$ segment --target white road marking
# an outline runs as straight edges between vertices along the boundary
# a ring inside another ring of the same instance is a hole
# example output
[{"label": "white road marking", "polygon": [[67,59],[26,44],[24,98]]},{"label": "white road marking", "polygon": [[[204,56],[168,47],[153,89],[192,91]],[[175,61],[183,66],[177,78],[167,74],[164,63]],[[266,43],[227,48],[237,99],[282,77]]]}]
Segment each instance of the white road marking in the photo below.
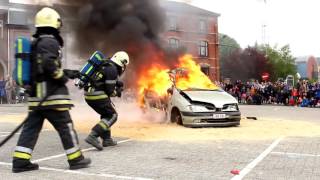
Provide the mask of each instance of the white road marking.
[{"label": "white road marking", "polygon": [[[32,161],[32,162],[36,163],[44,161],[53,159],[65,156],[67,155],[64,153],[62,154],[60,154],[56,155],[43,158]],[[83,149],[80,151],[85,152],[94,150],[97,148],[92,147],[91,148]],[[118,144],[119,144],[127,142],[132,141],[132,139],[125,139],[127,140],[119,141]]]},{"label": "white road marking", "polygon": [[281,137],[277,139],[263,152],[255,159],[251,162],[243,169],[240,171],[239,175],[234,176],[231,180],[242,180],[245,175],[246,175],[258,164],[275,148],[280,142],[285,137]]},{"label": "white road marking", "polygon": [[[149,178],[138,177],[128,176],[123,176],[110,174],[98,173],[93,173],[85,172],[78,170],[69,170],[61,169],[46,167],[40,167],[40,170],[42,170],[66,173],[79,175],[90,176],[94,176],[110,178],[121,179],[141,180],[153,180]],[[5,166],[12,166],[12,163],[10,163],[0,162],[0,165]]]},{"label": "white road marking", "polygon": [[297,153],[281,152],[272,152],[269,154],[287,155],[285,156],[294,156],[309,157],[320,157],[320,155],[313,154],[309,154]]}]

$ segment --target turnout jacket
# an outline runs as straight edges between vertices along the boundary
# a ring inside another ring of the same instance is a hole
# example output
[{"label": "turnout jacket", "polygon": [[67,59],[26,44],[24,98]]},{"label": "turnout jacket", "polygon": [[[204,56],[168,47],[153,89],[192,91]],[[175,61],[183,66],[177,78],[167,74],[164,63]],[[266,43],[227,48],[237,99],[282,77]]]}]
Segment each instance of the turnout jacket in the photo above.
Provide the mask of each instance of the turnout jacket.
[{"label": "turnout jacket", "polygon": [[[63,69],[61,67],[61,48],[56,38],[52,35],[40,35],[40,37],[35,40],[32,45],[32,84],[29,92],[30,96],[28,99],[29,110],[49,109],[62,110],[69,110],[73,105],[69,96],[68,90],[65,84],[68,80],[67,76],[63,73]],[[40,107],[38,106],[41,101],[43,101]]]},{"label": "turnout jacket", "polygon": [[118,80],[119,74],[118,69],[114,63],[109,60],[108,59],[106,63],[102,65],[101,69],[96,74],[94,78],[94,82],[89,86],[85,88],[85,99],[90,101],[94,100],[98,100],[107,99],[107,98],[116,96],[116,85]]}]

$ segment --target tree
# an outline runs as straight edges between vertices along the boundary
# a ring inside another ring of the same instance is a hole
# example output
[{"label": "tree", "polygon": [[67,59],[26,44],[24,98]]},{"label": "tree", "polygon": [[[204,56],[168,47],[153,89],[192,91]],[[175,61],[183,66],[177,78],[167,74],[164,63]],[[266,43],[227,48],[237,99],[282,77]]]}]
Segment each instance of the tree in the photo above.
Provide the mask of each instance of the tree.
[{"label": "tree", "polygon": [[283,78],[284,79],[289,75],[295,75],[297,71],[295,64],[295,58],[291,55],[291,51],[289,45],[286,45],[280,48],[276,46],[272,47],[268,45],[259,45],[258,48],[260,52],[264,53],[268,60],[272,66],[271,76],[271,80],[275,81],[279,78]]},{"label": "tree", "polygon": [[264,73],[270,73],[272,67],[268,61],[264,54],[259,51],[254,47],[247,47],[246,49],[242,50],[234,51],[226,60],[224,65],[225,71],[224,69],[225,75],[225,76],[230,78],[233,80],[239,80],[246,81],[250,79],[256,79],[261,80],[261,75]]},{"label": "tree", "polygon": [[220,72],[222,77],[227,77],[227,75],[228,67],[226,67],[226,63],[232,54],[235,53],[240,50],[240,46],[235,39],[232,38],[227,35],[223,34],[219,34],[219,42],[220,64]]}]

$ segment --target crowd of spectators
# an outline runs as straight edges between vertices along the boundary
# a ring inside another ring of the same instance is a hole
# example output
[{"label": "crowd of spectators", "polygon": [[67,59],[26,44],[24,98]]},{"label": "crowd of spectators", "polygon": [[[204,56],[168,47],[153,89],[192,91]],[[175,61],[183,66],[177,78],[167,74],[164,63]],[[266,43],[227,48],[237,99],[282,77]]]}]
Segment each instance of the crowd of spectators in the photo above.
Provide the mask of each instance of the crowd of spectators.
[{"label": "crowd of spectators", "polygon": [[284,105],[304,107],[320,107],[320,82],[310,82],[307,80],[299,80],[299,82],[293,85],[290,85],[283,81],[271,82],[257,82],[259,81],[246,82],[244,83],[238,80],[234,83],[227,82],[225,83],[217,82],[218,85],[233,96],[238,99],[239,103],[244,104],[254,104],[258,105],[265,104],[271,104]]},{"label": "crowd of spectators", "polygon": [[14,80],[10,77],[9,76],[6,78],[0,78],[0,104],[14,104],[24,102],[25,98],[24,96],[23,89],[19,88],[16,84]]}]

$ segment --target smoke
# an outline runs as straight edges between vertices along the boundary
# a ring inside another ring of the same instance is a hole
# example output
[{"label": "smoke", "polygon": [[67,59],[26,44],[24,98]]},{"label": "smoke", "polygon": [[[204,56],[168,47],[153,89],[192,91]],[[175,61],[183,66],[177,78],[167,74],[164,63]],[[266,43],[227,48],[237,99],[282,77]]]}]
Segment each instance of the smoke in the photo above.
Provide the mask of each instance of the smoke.
[{"label": "smoke", "polygon": [[146,44],[150,43],[156,46],[160,45],[159,35],[164,29],[165,14],[163,12],[157,0],[96,0],[76,0],[73,2],[77,4],[74,18],[78,21],[73,25],[76,35],[76,42],[75,46],[77,50],[83,54],[89,54],[98,49],[103,51],[108,55],[110,55],[116,51],[121,50],[127,50],[134,57],[140,50],[140,54],[142,49]]},{"label": "smoke", "polygon": [[177,51],[170,51],[161,45],[168,43],[160,38],[165,29],[166,16],[165,11],[161,6],[159,0],[70,0],[61,0],[72,4],[76,4],[75,8],[63,9],[64,13],[71,15],[75,22],[70,23],[75,34],[75,41],[74,46],[76,53],[84,58],[88,58],[94,51],[99,50],[103,52],[106,56],[110,57],[117,51],[124,50],[128,52],[131,61],[126,73],[127,80],[130,77],[127,84],[132,87],[136,82],[131,80],[137,78],[138,72],[149,67],[153,63],[165,64],[171,67],[175,64],[178,56],[184,52],[183,50]]},{"label": "smoke", "polygon": [[[114,104],[116,108],[115,108],[119,116],[119,122],[117,123],[165,123],[166,121],[165,117],[165,113],[166,112],[153,110],[143,111],[136,102],[132,101],[126,101],[119,99],[113,99]],[[80,129],[88,130],[88,131],[99,121],[100,117],[100,116],[83,101],[81,102],[77,102],[76,105],[71,111],[72,118],[78,122],[78,126],[84,126]]]}]

